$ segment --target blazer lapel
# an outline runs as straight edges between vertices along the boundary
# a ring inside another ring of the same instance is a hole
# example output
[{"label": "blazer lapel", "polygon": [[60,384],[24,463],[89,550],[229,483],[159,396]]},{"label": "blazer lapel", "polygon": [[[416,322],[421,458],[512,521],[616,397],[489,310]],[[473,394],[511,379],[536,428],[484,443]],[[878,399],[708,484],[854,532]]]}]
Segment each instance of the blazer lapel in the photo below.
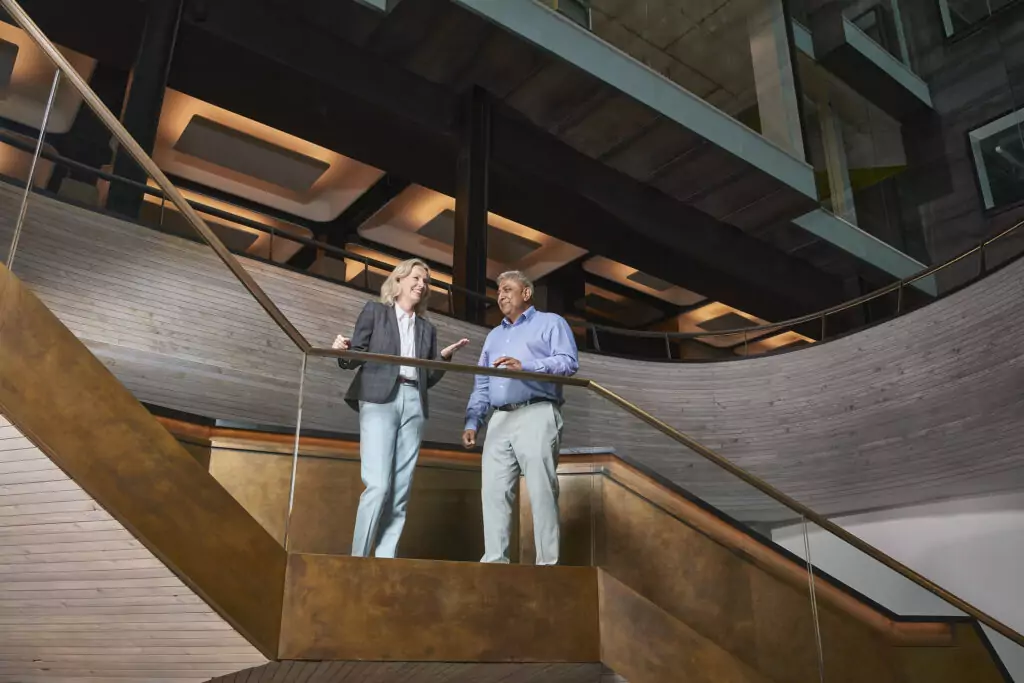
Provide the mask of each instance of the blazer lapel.
[{"label": "blazer lapel", "polygon": [[417,315],[415,321],[416,347],[416,354],[418,358],[426,358],[429,351],[429,341],[427,333],[427,322],[419,315]]},{"label": "blazer lapel", "polygon": [[401,355],[401,338],[398,325],[396,304],[391,306],[386,306],[385,319],[385,327],[388,331],[388,336],[390,340],[388,353],[391,355]]}]

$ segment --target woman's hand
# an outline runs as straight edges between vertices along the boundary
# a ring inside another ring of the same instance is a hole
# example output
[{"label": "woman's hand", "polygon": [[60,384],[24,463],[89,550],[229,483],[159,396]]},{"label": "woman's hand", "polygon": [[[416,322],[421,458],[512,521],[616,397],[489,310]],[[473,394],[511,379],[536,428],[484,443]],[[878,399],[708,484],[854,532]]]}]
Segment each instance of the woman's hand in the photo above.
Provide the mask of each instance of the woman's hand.
[{"label": "woman's hand", "polygon": [[332,349],[337,350],[349,350],[351,345],[350,339],[342,335],[338,335],[332,344]]},{"label": "woman's hand", "polygon": [[450,360],[457,351],[469,344],[470,340],[468,338],[464,338],[440,351],[440,355],[445,361]]}]

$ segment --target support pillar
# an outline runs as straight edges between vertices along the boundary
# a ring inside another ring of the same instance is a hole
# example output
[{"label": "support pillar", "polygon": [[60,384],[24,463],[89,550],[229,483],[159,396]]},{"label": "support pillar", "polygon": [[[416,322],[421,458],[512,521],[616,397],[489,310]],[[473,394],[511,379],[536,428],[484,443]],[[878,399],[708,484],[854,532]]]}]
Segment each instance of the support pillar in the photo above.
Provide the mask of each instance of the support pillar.
[{"label": "support pillar", "polygon": [[[129,83],[121,114],[121,121],[129,133],[147,153],[151,154],[154,148],[161,110],[184,0],[149,0],[146,20],[140,43],[138,55],[129,77]],[[112,183],[108,197],[107,208],[132,218],[137,218],[143,200],[143,192],[119,183]],[[113,174],[142,183],[147,182],[147,175],[125,150],[118,149],[115,155]]]},{"label": "support pillar", "polygon": [[748,31],[762,135],[800,159],[806,159],[796,82],[795,65],[789,39],[789,26],[782,0],[766,0],[748,19]]},{"label": "support pillar", "polygon": [[833,214],[854,225],[858,225],[857,216],[841,121],[834,111],[829,101],[823,101],[818,104],[819,118],[830,192]]},{"label": "support pillar", "polygon": [[[458,287],[482,295],[486,294],[487,274],[488,189],[491,140],[491,107],[486,92],[474,86],[465,96],[462,113],[460,146],[456,171],[456,193],[453,266],[453,282]],[[482,323],[484,319],[484,299],[456,291],[454,295],[455,312],[457,316],[471,322]]]}]

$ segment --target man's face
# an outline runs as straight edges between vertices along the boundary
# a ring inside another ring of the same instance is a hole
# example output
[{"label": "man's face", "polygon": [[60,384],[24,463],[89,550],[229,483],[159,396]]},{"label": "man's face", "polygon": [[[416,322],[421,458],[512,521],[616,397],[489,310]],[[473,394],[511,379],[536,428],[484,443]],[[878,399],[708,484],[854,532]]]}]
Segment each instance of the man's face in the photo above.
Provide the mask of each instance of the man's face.
[{"label": "man's face", "polygon": [[499,283],[498,294],[498,302],[499,308],[504,316],[511,319],[526,311],[529,307],[529,302],[532,297],[532,291],[523,287],[521,283],[515,280],[507,279]]}]

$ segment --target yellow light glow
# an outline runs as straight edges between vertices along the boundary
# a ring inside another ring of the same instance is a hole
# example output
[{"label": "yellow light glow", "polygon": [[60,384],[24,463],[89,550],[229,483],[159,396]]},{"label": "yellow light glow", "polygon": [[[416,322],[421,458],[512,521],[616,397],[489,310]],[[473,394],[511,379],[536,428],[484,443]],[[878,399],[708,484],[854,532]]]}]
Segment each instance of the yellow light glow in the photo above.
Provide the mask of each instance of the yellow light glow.
[{"label": "yellow light glow", "polygon": [[583,266],[585,271],[632,289],[680,306],[692,305],[704,299],[702,295],[690,291],[678,286],[674,286],[667,290],[660,291],[628,278],[641,271],[603,256],[594,256],[587,259]]},{"label": "yellow light glow", "polygon": [[[383,175],[382,171],[282,131],[168,88],[161,114],[153,157],[161,169],[209,186],[315,221],[330,221]],[[193,116],[202,117],[268,143],[324,162],[330,166],[307,191],[297,192],[211,163],[175,150],[174,146]]]},{"label": "yellow light glow", "polygon": [[[56,70],[49,59],[23,30],[9,24],[0,22],[0,39],[18,45],[18,51],[11,75],[10,83],[0,99],[0,109],[5,117],[35,128],[39,127]],[[47,130],[53,133],[64,133],[69,130],[78,112],[82,102],[77,90],[66,85],[58,88]],[[58,45],[60,52],[83,78],[88,81],[96,65],[96,59]]]}]

